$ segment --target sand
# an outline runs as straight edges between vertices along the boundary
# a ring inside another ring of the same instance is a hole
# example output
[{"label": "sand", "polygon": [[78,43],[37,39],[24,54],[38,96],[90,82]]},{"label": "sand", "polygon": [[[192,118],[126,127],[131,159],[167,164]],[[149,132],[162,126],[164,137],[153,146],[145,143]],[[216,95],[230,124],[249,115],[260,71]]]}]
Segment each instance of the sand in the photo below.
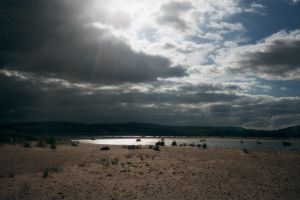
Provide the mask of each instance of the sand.
[{"label": "sand", "polygon": [[78,147],[59,145],[55,151],[48,148],[25,148],[20,145],[0,145],[0,199],[6,200],[13,199],[99,199],[121,200],[128,199],[230,199],[289,199],[293,200],[300,199],[300,154],[296,152],[260,151],[252,151],[245,153],[241,150],[217,149],[200,149],[196,147],[162,147],[160,151],[155,151],[146,147],[140,149],[130,150],[117,146],[110,146],[111,151],[99,151],[100,145],[80,144]]}]

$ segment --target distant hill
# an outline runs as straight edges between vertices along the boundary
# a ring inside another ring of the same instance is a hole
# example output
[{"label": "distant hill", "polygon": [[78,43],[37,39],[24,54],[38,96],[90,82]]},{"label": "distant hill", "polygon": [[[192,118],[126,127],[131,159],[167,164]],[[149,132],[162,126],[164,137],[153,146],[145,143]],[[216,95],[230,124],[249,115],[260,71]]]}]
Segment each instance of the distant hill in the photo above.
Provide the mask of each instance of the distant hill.
[{"label": "distant hill", "polygon": [[101,124],[74,123],[68,122],[27,122],[25,123],[16,123],[0,125],[0,134],[11,134],[42,135],[69,136],[208,136],[231,137],[279,137],[284,138],[291,137],[295,138],[300,136],[300,126],[295,126],[283,129],[270,131],[247,129],[239,127],[220,127],[198,126],[167,126],[155,124],[139,123],[123,123]]}]

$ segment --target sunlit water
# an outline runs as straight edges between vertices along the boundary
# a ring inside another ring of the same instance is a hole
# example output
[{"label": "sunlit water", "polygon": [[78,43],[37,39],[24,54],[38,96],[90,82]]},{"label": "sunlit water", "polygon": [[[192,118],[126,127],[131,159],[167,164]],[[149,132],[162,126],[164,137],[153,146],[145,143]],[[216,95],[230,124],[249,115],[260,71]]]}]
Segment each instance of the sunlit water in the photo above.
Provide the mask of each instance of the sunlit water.
[{"label": "sunlit water", "polygon": [[[291,140],[267,139],[248,139],[226,138],[205,138],[207,139],[201,138],[169,138],[165,137],[164,140],[166,146],[170,146],[173,141],[177,141],[177,145],[181,145],[186,144],[184,145],[196,144],[194,145],[206,143],[208,147],[219,148],[244,149],[263,150],[291,150],[300,151],[300,140],[295,140],[289,139]],[[84,143],[98,144],[107,145],[154,145],[161,138],[153,138],[148,137],[144,138],[140,138],[141,141],[137,141],[137,137],[125,137],[111,138],[104,137],[100,138],[93,139],[82,139],[77,141]],[[284,146],[282,141],[290,142],[292,146]]]}]

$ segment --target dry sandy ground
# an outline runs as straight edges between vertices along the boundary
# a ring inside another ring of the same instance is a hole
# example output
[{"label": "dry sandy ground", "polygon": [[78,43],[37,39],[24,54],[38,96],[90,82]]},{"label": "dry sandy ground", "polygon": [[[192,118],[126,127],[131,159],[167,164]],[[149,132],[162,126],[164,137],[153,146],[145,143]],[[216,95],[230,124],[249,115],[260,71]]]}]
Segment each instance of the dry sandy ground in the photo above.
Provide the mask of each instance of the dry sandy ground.
[{"label": "dry sandy ground", "polygon": [[[138,150],[130,150],[116,146],[112,146],[110,152],[99,151],[100,146],[81,144],[77,147],[67,146],[60,146],[55,150],[34,147],[30,148],[14,145],[0,145],[0,199],[6,200],[13,199],[94,199],[114,199],[118,200],[131,199],[244,199],[300,199],[300,154],[293,152],[251,152],[247,154],[240,150],[208,149],[204,150],[196,147],[164,147],[158,152],[146,147]],[[49,173],[45,174],[48,169]]]}]

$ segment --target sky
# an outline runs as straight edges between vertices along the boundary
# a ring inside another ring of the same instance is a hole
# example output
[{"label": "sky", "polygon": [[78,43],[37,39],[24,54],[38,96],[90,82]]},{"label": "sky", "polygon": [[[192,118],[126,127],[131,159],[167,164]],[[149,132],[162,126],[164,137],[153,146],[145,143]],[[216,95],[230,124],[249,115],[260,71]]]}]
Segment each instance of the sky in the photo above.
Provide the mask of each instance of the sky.
[{"label": "sky", "polygon": [[53,0],[49,1],[31,0],[0,0],[0,123],[28,121],[65,121],[95,123],[143,122],[170,125],[225,126],[236,126],[259,129],[276,129],[300,124],[300,0],[224,0],[220,1],[202,0],[110,0]]}]

